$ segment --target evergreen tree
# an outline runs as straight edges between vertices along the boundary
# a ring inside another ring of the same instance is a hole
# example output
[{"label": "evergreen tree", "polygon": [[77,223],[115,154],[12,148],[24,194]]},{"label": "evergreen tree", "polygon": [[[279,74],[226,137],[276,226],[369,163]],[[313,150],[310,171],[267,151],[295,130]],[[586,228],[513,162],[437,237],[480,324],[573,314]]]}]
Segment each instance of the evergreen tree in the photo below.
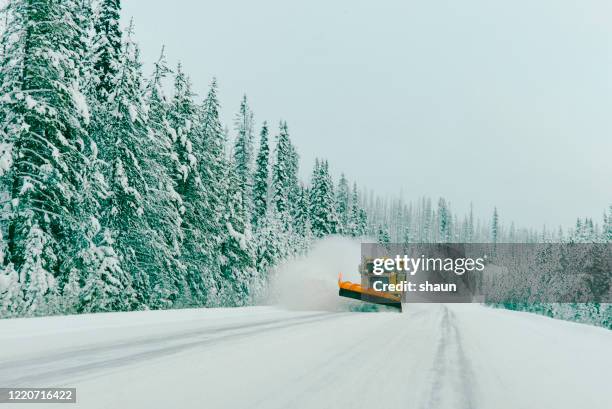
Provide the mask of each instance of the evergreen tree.
[{"label": "evergreen tree", "polygon": [[432,210],[431,199],[427,198],[428,199],[423,199],[424,204],[423,207],[423,221],[422,225],[423,225],[421,236],[421,241],[428,243],[432,242]]},{"label": "evergreen tree", "polygon": [[609,206],[607,217],[604,213],[603,237],[603,241],[608,243],[612,243],[612,205]]},{"label": "evergreen tree", "polygon": [[409,244],[413,242],[413,234],[410,228],[411,227],[406,227],[405,232],[404,230],[403,240],[402,240],[404,244]]},{"label": "evergreen tree", "polygon": [[14,269],[12,262],[5,266],[5,254],[7,250],[2,232],[0,229],[0,266],[3,266],[0,269],[0,317],[7,318],[17,316],[23,312],[23,307],[22,288],[18,274]]},{"label": "evergreen tree", "polygon": [[79,56],[80,65],[79,63],[80,78],[79,89],[86,97],[93,97],[95,86],[94,82],[95,78],[94,72],[95,48],[93,43],[95,34],[94,25],[94,12],[92,0],[70,0],[68,4],[74,23],[77,25],[80,35],[74,42],[74,50]]},{"label": "evergreen tree", "polygon": [[194,153],[194,144],[196,139],[201,138],[201,135],[197,136],[199,131],[196,126],[198,115],[198,110],[194,100],[194,94],[191,88],[191,83],[189,79],[183,71],[180,62],[177,67],[174,82],[174,94],[168,114],[169,129],[172,142],[172,158],[175,169],[173,169],[172,175],[176,185],[176,189],[179,194],[183,196],[187,195],[189,191],[193,189],[193,185],[200,175],[197,174],[198,166],[197,159]]},{"label": "evergreen tree", "polygon": [[[114,250],[115,243],[109,230],[105,230],[102,239],[98,244],[94,244],[94,237],[98,232],[93,229],[90,239],[91,246],[83,251],[83,263],[71,269],[71,276],[73,281],[75,271],[79,271],[79,267],[88,272],[84,278],[84,284],[81,290],[79,303],[77,310],[81,312],[95,312],[124,311],[134,308],[138,303],[137,295],[131,284],[132,280],[126,273],[120,264],[120,257]],[[69,288],[77,284],[69,281]]]},{"label": "evergreen tree", "polygon": [[348,231],[349,218],[350,214],[349,203],[350,190],[348,182],[344,174],[341,174],[337,189],[336,198],[337,207],[337,211],[339,219],[339,233],[347,233]]},{"label": "evergreen tree", "polygon": [[499,235],[499,218],[497,210],[495,206],[492,219],[491,226],[491,240],[493,244],[497,243]]},{"label": "evergreen tree", "polygon": [[439,233],[439,241],[443,243],[449,242],[450,238],[450,216],[448,208],[446,202],[443,198],[440,198],[438,204],[438,211]]},{"label": "evergreen tree", "polygon": [[316,161],[312,176],[310,195],[310,216],[312,232],[314,236],[319,238],[331,234],[337,234],[338,220],[335,205],[335,198],[333,185],[329,171],[328,161]]},{"label": "evergreen tree", "polygon": [[142,76],[138,48],[132,40],[132,27],[130,26],[122,46],[120,57],[120,64],[112,81],[112,90],[105,105],[107,114],[104,125],[97,135],[102,159],[108,164],[106,171],[110,194],[102,215],[102,224],[111,232],[106,244],[114,243],[121,262],[121,268],[127,275],[120,279],[122,287],[127,288],[131,285],[137,293],[139,307],[148,303],[151,290],[151,285],[149,272],[162,264],[160,251],[164,246],[163,241],[149,223],[156,201],[151,193],[150,182],[153,176],[165,180],[164,173],[153,161],[142,95]]},{"label": "evergreen tree", "polygon": [[96,89],[99,94],[100,98],[105,99],[113,92],[114,80],[118,73],[120,64],[119,62],[121,53],[122,37],[119,25],[121,5],[119,0],[100,0],[94,27],[95,31],[94,43],[94,69],[96,73]]},{"label": "evergreen tree", "polygon": [[287,252],[285,248],[286,242],[283,241],[284,235],[279,219],[275,213],[274,207],[270,207],[264,218],[260,219],[258,224],[258,228],[255,234],[256,251],[256,269],[260,274],[264,274],[286,256]]},{"label": "evergreen tree", "polygon": [[308,237],[311,233],[311,229],[309,213],[309,196],[310,194],[308,189],[301,183],[299,194],[297,198],[296,205],[296,213],[295,217],[294,222],[295,233],[304,238]]},{"label": "evergreen tree", "polygon": [[13,265],[9,264],[3,271],[0,271],[0,317],[6,318],[23,315],[23,309],[22,287],[17,272],[13,269]]},{"label": "evergreen tree", "polygon": [[[288,173],[288,184],[287,188],[288,194],[289,209],[292,221],[296,219],[300,210],[298,207],[298,203],[300,192],[298,173],[299,169],[299,154],[290,139],[289,140]],[[283,122],[281,132],[288,134],[288,130],[286,122]]]},{"label": "evergreen tree", "polygon": [[275,158],[272,171],[273,203],[276,211],[283,222],[286,230],[290,229],[292,222],[291,218],[293,211],[292,207],[298,190],[297,183],[297,156],[295,150],[290,141],[286,122],[281,121],[279,134],[277,138],[275,150]]},{"label": "evergreen tree", "polygon": [[55,264],[59,261],[57,255],[53,253],[48,242],[50,236],[43,231],[36,223],[29,228],[23,248],[20,249],[25,256],[21,267],[19,280],[24,285],[24,302],[31,314],[35,314],[40,310],[45,308],[45,296],[54,295],[57,290],[55,279],[52,272],[47,269]]},{"label": "evergreen tree", "polygon": [[[562,244],[565,240],[564,233],[562,226],[559,226],[557,234],[557,242]],[[514,237],[515,239],[516,233],[514,223],[512,221],[510,235],[510,240],[511,242],[515,242]]]},{"label": "evergreen tree", "polygon": [[202,168],[206,149],[203,125],[200,121],[202,114],[195,103],[190,81],[179,63],[174,78],[174,94],[168,109],[167,119],[171,145],[168,166],[175,190],[180,198],[180,211],[181,263],[185,270],[180,286],[181,299],[179,303],[186,306],[195,306],[204,304],[207,300],[208,289],[215,287],[210,283],[206,283],[204,273],[210,270],[210,252],[217,248],[218,242],[212,240],[204,230],[206,219],[204,204],[206,204],[206,191]]},{"label": "evergreen tree", "polygon": [[163,48],[161,54],[154,66],[153,74],[146,88],[145,97],[145,106],[147,114],[148,141],[146,177],[148,182],[148,196],[150,197],[149,210],[146,214],[149,225],[153,227],[158,237],[156,252],[160,263],[151,273],[151,299],[149,303],[151,307],[169,307],[180,298],[186,287],[184,280],[184,265],[181,261],[181,251],[183,238],[182,223],[183,199],[174,188],[178,183],[175,172],[180,165],[174,146],[173,138],[175,133],[169,122],[170,107],[163,90],[163,81],[170,72],[167,66]]},{"label": "evergreen tree", "polygon": [[402,237],[404,243],[412,243],[414,240],[414,224],[413,207],[412,203],[410,203],[405,214],[406,218],[405,227]]},{"label": "evergreen tree", "polygon": [[202,271],[205,287],[209,294],[207,305],[218,305],[223,302],[219,288],[221,280],[218,262],[221,242],[222,219],[225,207],[223,201],[226,185],[224,181],[227,166],[224,151],[226,141],[224,132],[219,119],[219,103],[217,97],[217,84],[214,78],[202,107],[198,121],[200,131],[202,135],[202,142],[198,146],[198,167],[201,178],[201,200],[194,203],[198,211],[199,223],[192,228],[200,238],[198,242],[200,251],[198,257],[203,257]]},{"label": "evergreen tree", "polygon": [[468,222],[467,231],[466,242],[470,243],[473,242],[474,238],[474,224],[473,209],[473,205],[474,204],[470,203],[470,210]]},{"label": "evergreen tree", "polygon": [[[61,267],[67,277],[63,289],[62,298],[67,298],[64,303],[66,308],[78,312],[119,311],[128,310],[137,304],[136,295],[131,286],[131,280],[120,266],[119,256],[114,249],[114,241],[110,229],[100,224],[109,220],[104,217],[104,206],[108,205],[111,194],[110,187],[103,174],[106,163],[99,159],[97,144],[91,141],[91,159],[85,169],[84,178],[85,183],[82,187],[75,216],[81,227],[82,235],[73,235],[67,245],[78,255],[65,260]],[[75,291],[79,291],[78,297]]]},{"label": "evergreen tree", "polygon": [[367,226],[367,218],[365,209],[362,208],[359,200],[359,196],[356,183],[353,184],[351,203],[349,219],[348,226],[348,232],[351,236],[356,237],[360,237],[366,234]]},{"label": "evergreen tree", "polygon": [[[514,222],[511,222],[508,241],[514,243],[516,239],[516,228]],[[560,229],[561,235],[560,237],[562,237],[562,233]]]},{"label": "evergreen tree", "polygon": [[51,298],[60,291],[58,284],[65,281],[63,263],[79,255],[70,244],[82,242],[83,228],[87,219],[79,219],[79,205],[82,201],[81,188],[87,184],[84,171],[90,163],[89,150],[90,145],[86,129],[89,118],[89,109],[79,88],[83,70],[81,65],[83,33],[74,18],[74,12],[77,8],[74,1],[53,2],[15,0],[5,10],[6,28],[1,39],[4,58],[0,63],[0,123],[0,176],[4,195],[9,201],[3,221],[7,244],[4,263],[12,282],[16,271],[19,278],[19,286],[23,291],[24,313],[45,314],[45,296]]},{"label": "evergreen tree", "polygon": [[360,207],[359,212],[359,216],[357,228],[357,231],[360,237],[366,234],[367,234],[368,218],[366,210]]},{"label": "evergreen tree", "polygon": [[70,270],[68,277],[61,291],[61,296],[58,300],[58,307],[60,312],[66,314],[74,314],[79,312],[80,299],[82,288],[80,284],[81,278],[81,272],[75,268]]},{"label": "evergreen tree", "polygon": [[244,95],[240,105],[240,109],[235,118],[235,127],[237,132],[237,136],[234,143],[233,158],[240,193],[242,197],[242,205],[245,211],[249,216],[248,224],[250,221],[250,215],[252,211],[251,194],[253,186],[252,164],[253,150],[253,114],[248,105],[246,95]]},{"label": "evergreen tree", "polygon": [[94,14],[90,1],[81,1],[77,7],[80,17],[79,24],[86,33],[80,37],[85,50],[82,59],[86,64],[81,86],[85,90],[91,113],[91,120],[87,128],[91,138],[91,161],[86,170],[86,183],[83,187],[83,199],[80,204],[81,220],[89,214],[93,215],[88,221],[80,223],[84,229],[84,240],[80,243],[72,243],[78,249],[80,257],[72,260],[65,266],[69,279],[79,275],[78,284],[74,282],[65,282],[65,289],[70,292],[71,288],[82,287],[78,303],[74,308],[78,311],[92,312],[130,309],[138,304],[129,273],[123,270],[119,259],[121,255],[114,249],[115,239],[120,233],[112,223],[108,215],[108,209],[113,196],[111,177],[112,169],[110,165],[112,146],[115,141],[106,134],[115,115],[110,111],[113,86],[116,82],[125,56],[122,50],[122,37],[118,22],[120,6],[118,2],[101,2]]},{"label": "evergreen tree", "polygon": [[391,241],[390,235],[388,229],[388,227],[383,225],[379,225],[377,235],[377,242],[380,244],[389,244]]},{"label": "evergreen tree", "polygon": [[255,284],[255,254],[248,215],[242,200],[242,194],[240,186],[240,177],[237,171],[238,167],[234,163],[230,163],[227,167],[227,173],[224,179],[226,183],[224,200],[225,206],[222,222],[222,236],[220,266],[221,274],[226,285],[222,289],[222,298],[225,304],[236,305],[244,305],[250,300],[250,290]]},{"label": "evergreen tree", "polygon": [[269,154],[268,131],[267,123],[264,121],[260,135],[259,149],[256,160],[256,168],[254,177],[253,192],[253,207],[252,222],[253,226],[258,227],[260,222],[266,215],[268,208],[269,171]]}]

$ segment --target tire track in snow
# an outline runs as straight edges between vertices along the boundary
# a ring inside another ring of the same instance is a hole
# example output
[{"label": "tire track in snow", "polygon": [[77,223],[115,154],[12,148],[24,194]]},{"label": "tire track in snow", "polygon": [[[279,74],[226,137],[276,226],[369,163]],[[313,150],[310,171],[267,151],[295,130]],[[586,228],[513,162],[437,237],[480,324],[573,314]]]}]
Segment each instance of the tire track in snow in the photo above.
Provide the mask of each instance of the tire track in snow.
[{"label": "tire track in snow", "polygon": [[182,352],[190,349],[257,335],[264,332],[317,323],[321,321],[343,317],[351,313],[319,313],[297,318],[290,318],[278,320],[271,320],[249,324],[236,325],[225,327],[209,328],[172,334],[153,338],[139,339],[128,342],[104,345],[72,351],[37,359],[28,359],[2,363],[0,367],[0,385],[7,387],[33,385],[38,382],[51,381],[55,384],[62,379],[71,378],[137,363]]},{"label": "tire track in snow", "polygon": [[460,335],[456,325],[454,314],[445,306],[441,305],[440,334],[436,351],[430,374],[430,388],[421,405],[422,409],[443,409],[447,408],[458,409],[471,409],[476,407],[473,370],[465,354]]},{"label": "tire track in snow", "polygon": [[63,349],[57,351],[52,354],[46,353],[45,355],[8,361],[0,361],[0,376],[4,370],[12,368],[22,368],[29,365],[38,365],[46,363],[52,363],[63,359],[72,358],[79,356],[86,356],[93,353],[110,352],[117,350],[126,349],[132,346],[139,346],[154,345],[163,342],[178,340],[203,335],[216,334],[236,330],[242,330],[250,328],[308,319],[328,315],[331,313],[315,313],[300,317],[292,317],[280,319],[276,319],[258,320],[252,323],[243,323],[231,325],[225,325],[207,326],[203,328],[175,331],[169,334],[159,335],[158,334],[144,337],[140,336],[124,341],[113,342],[67,350]]},{"label": "tire track in snow", "polygon": [[[377,366],[373,368],[370,361],[366,362],[372,347],[383,333],[387,330],[390,322],[401,317],[394,312],[387,315],[384,320],[375,323],[375,327],[369,327],[374,323],[370,321],[355,325],[367,325],[369,328],[339,350],[335,349],[337,345],[329,351],[330,359],[323,360],[285,381],[281,390],[285,392],[274,391],[258,401],[253,403],[253,408],[280,408],[321,407],[313,401],[313,397],[331,390],[336,391],[335,395],[346,396],[346,393],[355,392],[355,383],[347,382],[352,387],[348,390],[338,388],[345,387],[346,378],[353,378],[360,373],[362,379],[364,373],[377,373],[385,364],[381,359],[373,359]],[[327,407],[334,407],[335,405],[328,402]],[[359,313],[353,313],[357,319]],[[347,375],[346,372],[353,374],[353,376]],[[339,378],[344,382],[339,383]],[[367,364],[367,369],[363,366]]]},{"label": "tire track in snow", "polygon": [[[401,381],[407,373],[416,375],[418,365],[403,366],[404,357],[400,357],[401,362],[389,363],[388,355],[411,347],[416,328],[420,328],[430,317],[426,309],[413,310],[409,307],[404,314],[388,313],[371,313],[373,320],[355,323],[365,329],[346,343],[334,345],[327,355],[306,368],[299,368],[296,374],[282,381],[277,388],[251,404],[251,408],[271,409],[276,408],[337,408],[341,407],[366,408],[377,408],[381,401],[365,391],[372,390],[372,385],[376,385],[376,393],[387,397],[393,402],[389,407],[405,407],[404,402],[415,402],[410,392],[402,388]],[[327,396],[325,404],[319,403],[320,396]],[[426,342],[426,337],[415,340]],[[417,350],[422,351],[417,341]]]}]

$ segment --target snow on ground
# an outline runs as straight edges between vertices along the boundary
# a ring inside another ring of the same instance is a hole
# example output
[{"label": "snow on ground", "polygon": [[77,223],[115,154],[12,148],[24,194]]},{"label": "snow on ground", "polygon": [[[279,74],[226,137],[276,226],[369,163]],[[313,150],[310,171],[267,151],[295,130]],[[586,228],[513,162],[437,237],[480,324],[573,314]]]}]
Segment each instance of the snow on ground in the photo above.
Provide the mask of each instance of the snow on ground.
[{"label": "snow on ground", "polygon": [[477,305],[407,305],[404,313],[371,313],[292,311],[273,307],[143,312],[6,320],[0,321],[0,386],[57,386],[76,387],[78,404],[64,405],[69,408],[327,408],[355,407],[360,408],[400,407],[405,408],[610,408],[609,377],[612,366],[612,331],[519,312],[491,309]]}]

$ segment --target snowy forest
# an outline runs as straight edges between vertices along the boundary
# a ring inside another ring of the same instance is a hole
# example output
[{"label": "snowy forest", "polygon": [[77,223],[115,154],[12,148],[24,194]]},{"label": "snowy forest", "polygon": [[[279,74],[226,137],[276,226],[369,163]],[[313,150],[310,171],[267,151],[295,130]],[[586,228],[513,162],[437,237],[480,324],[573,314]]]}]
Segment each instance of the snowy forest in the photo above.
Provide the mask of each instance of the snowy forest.
[{"label": "snowy forest", "polygon": [[238,102],[233,125],[221,123],[216,79],[211,80],[207,95],[195,96],[189,76],[181,66],[168,67],[163,47],[151,73],[144,73],[132,23],[124,31],[120,26],[120,0],[10,0],[0,11],[0,197],[2,201],[0,253],[0,318],[93,312],[249,305],[266,291],[270,271],[281,261],[307,252],[312,242],[330,235],[343,235],[382,243],[465,242],[469,243],[612,242],[612,206],[604,212],[603,219],[580,218],[573,229],[528,229],[503,222],[496,208],[486,217],[455,214],[445,199],[382,197],[342,175],[332,175],[327,159],[317,159],[309,180],[300,180],[300,157],[286,121],[257,122],[246,96]]}]

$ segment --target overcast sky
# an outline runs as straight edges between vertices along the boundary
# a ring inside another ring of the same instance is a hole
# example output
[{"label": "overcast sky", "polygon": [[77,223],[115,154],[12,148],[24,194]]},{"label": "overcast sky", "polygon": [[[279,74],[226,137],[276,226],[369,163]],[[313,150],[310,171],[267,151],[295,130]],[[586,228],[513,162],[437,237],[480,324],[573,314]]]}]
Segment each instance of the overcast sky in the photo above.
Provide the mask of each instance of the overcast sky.
[{"label": "overcast sky", "polygon": [[600,224],[602,212],[612,201],[612,3],[608,0],[435,0],[431,1],[389,0],[366,1],[352,0],[220,0],[123,0],[123,19],[133,18],[147,73],[165,43],[170,64],[182,61],[197,91],[203,97],[212,76],[218,77],[224,121],[230,124],[243,93],[248,94],[258,127],[264,119],[275,125],[281,118],[288,121],[291,136],[302,157],[302,176],[308,176],[315,157],[327,157],[336,175],[343,170],[349,178],[384,195],[402,192],[406,200],[424,196],[449,198],[454,210],[463,212],[472,200],[479,214],[488,216],[496,204],[504,221],[532,227],[571,225],[577,216],[593,216]]}]

